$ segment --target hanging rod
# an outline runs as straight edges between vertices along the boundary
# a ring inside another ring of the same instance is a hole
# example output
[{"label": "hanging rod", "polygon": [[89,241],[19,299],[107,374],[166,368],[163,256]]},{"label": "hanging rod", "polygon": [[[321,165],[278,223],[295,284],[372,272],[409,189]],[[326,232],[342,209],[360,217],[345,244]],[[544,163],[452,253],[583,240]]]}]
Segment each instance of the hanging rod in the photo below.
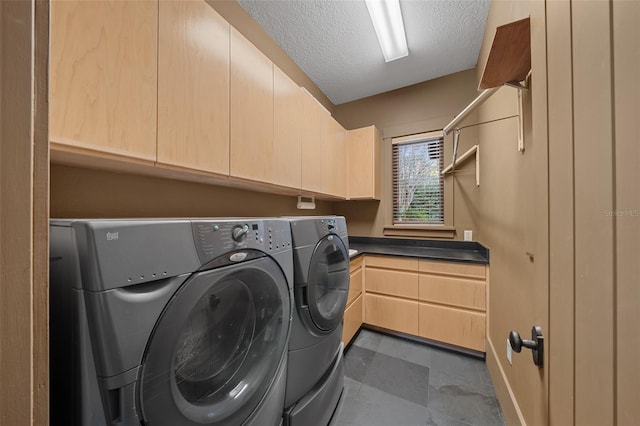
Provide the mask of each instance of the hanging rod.
[{"label": "hanging rod", "polygon": [[497,87],[483,90],[478,97],[477,97],[465,108],[457,115],[454,118],[448,125],[443,128],[443,132],[444,136],[450,133],[455,127],[459,123],[465,118],[476,108],[480,105],[501,87]]}]

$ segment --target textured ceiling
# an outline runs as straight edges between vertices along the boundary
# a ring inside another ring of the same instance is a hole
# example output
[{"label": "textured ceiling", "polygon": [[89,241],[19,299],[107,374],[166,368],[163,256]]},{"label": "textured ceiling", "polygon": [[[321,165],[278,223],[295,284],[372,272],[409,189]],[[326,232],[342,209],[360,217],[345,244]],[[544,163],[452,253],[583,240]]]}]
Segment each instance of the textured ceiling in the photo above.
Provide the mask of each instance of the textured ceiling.
[{"label": "textured ceiling", "polygon": [[328,97],[336,105],[472,68],[476,65],[481,44],[490,0],[400,0],[410,56],[388,63],[384,62],[364,0],[238,0],[242,7],[251,15]]}]

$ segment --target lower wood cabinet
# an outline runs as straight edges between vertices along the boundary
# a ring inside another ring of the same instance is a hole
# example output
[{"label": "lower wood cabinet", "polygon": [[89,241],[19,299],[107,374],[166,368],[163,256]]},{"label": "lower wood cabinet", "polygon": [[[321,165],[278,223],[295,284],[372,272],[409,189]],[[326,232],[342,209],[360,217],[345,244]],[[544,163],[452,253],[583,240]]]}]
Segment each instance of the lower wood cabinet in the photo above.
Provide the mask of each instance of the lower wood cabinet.
[{"label": "lower wood cabinet", "polygon": [[364,298],[363,293],[364,265],[364,256],[360,256],[350,262],[350,283],[346,310],[345,310],[342,340],[345,346],[349,343],[361,326],[363,322],[363,302]]},{"label": "lower wood cabinet", "polygon": [[484,352],[485,350],[485,339],[486,335],[485,326],[485,314],[456,308],[434,305],[420,302],[419,305],[419,325],[418,336]]},{"label": "lower wood cabinet", "polygon": [[367,293],[365,296],[365,303],[364,307],[365,313],[365,323],[384,328],[409,334],[418,335],[419,307],[418,302],[394,297]]},{"label": "lower wood cabinet", "polygon": [[342,340],[345,346],[350,342],[363,323],[363,301],[364,297],[361,293],[345,310]]},{"label": "lower wood cabinet", "polygon": [[[364,323],[370,325],[417,336],[478,351],[485,351],[486,327],[486,265],[437,261],[401,257],[366,255],[364,259],[364,291],[363,295]],[[345,330],[349,327],[349,333],[355,333],[355,323],[350,322],[348,326],[345,317]]]}]

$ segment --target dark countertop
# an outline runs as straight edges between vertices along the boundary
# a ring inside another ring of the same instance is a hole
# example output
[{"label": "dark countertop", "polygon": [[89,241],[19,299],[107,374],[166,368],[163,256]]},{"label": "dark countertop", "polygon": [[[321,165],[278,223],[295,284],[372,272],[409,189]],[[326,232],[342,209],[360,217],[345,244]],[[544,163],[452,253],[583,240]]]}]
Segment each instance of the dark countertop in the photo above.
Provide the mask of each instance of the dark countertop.
[{"label": "dark countertop", "polygon": [[368,254],[402,256],[436,260],[483,264],[489,264],[489,250],[477,242],[461,241],[426,240],[410,239],[388,238],[357,237],[349,237],[349,248],[359,251],[352,259],[361,254]]}]

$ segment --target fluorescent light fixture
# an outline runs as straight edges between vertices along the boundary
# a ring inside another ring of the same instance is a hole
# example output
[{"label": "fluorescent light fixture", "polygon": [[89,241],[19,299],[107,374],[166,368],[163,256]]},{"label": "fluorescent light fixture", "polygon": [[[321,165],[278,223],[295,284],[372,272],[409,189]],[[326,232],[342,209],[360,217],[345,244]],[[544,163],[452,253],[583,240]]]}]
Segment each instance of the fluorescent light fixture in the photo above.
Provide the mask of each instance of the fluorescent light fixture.
[{"label": "fluorescent light fixture", "polygon": [[399,0],[365,0],[366,5],[372,21],[385,61],[390,62],[408,56],[408,50]]}]

